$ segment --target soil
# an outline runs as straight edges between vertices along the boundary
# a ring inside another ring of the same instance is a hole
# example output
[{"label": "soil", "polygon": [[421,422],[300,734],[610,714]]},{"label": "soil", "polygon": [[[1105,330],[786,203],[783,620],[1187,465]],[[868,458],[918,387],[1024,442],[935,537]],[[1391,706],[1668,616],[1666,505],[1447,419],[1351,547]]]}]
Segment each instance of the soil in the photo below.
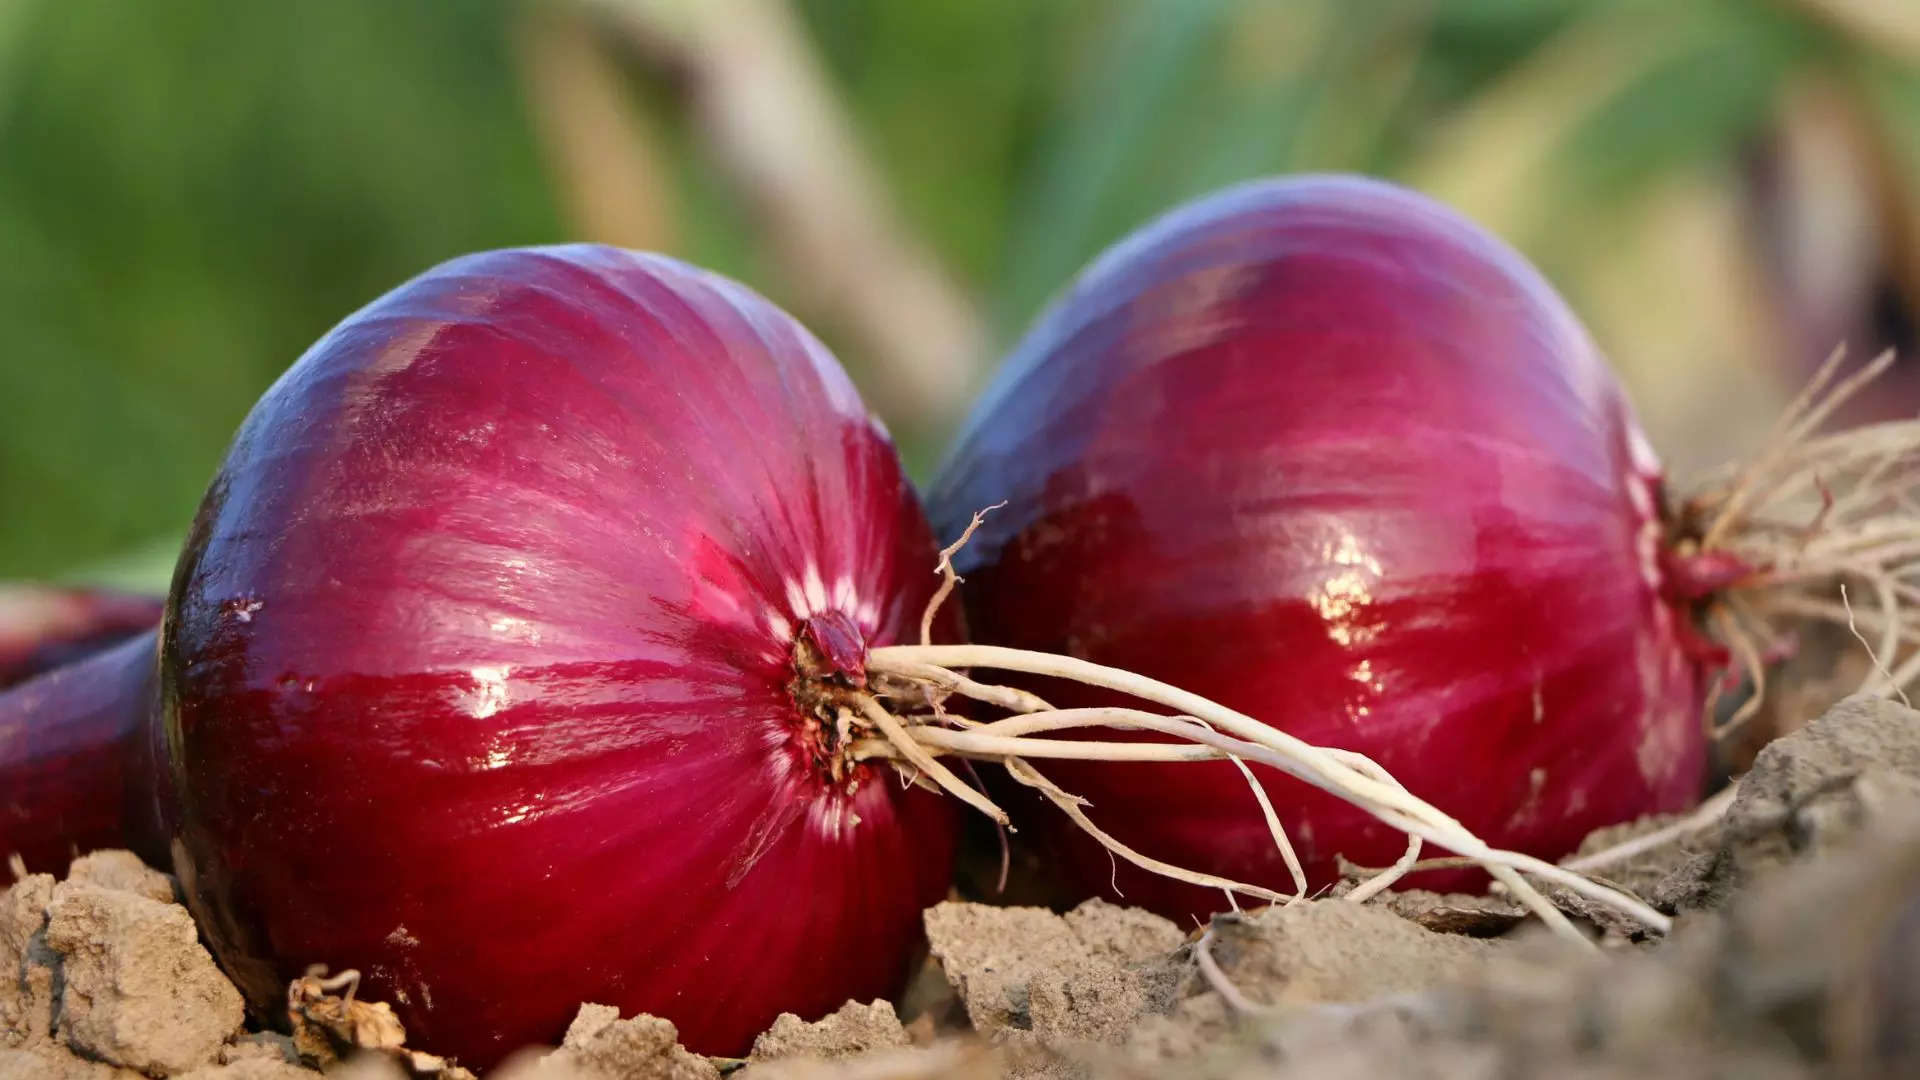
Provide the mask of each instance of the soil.
[{"label": "soil", "polygon": [[[1853,697],[1811,722],[1782,723],[1718,821],[1599,872],[1677,917],[1665,938],[1564,896],[1554,898],[1599,946],[1587,949],[1548,934],[1504,897],[1393,893],[1359,905],[1335,893],[1317,900],[1222,916],[1192,933],[1154,915],[1093,900],[1068,910],[949,901],[925,913],[931,958],[899,1002],[850,1003],[821,1020],[784,1016],[762,1035],[745,1061],[709,1059],[684,1051],[670,1022],[585,1003],[560,1047],[531,1049],[492,1072],[506,1080],[719,1080],[958,1080],[1357,1077],[1803,1077],[1920,1075],[1920,714],[1897,704]],[[199,942],[169,878],[121,851],[78,858],[64,880],[20,873],[0,898],[0,1078],[291,1080],[327,1075],[373,1079],[471,1076],[456,1065],[405,1048],[405,1033],[383,1004],[356,1000],[318,973],[291,986],[288,1034],[244,1030],[240,998]],[[1654,819],[1596,833],[1586,848],[1595,851],[1668,824]]]}]

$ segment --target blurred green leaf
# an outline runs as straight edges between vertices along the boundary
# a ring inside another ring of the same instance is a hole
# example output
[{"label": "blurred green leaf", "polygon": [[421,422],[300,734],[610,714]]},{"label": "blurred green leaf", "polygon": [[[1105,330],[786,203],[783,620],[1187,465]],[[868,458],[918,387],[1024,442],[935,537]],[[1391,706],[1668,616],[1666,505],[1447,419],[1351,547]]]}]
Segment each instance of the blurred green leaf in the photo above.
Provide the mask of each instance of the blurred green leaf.
[{"label": "blurred green leaf", "polygon": [[1380,159],[1425,32],[1425,0],[1230,4],[1214,1],[1138,0],[1097,50],[1103,58],[1076,87],[1053,122],[1011,219],[1012,237],[996,315],[1002,335],[1011,336],[1102,247],[1181,202],[1246,179],[1288,171],[1362,167]]},{"label": "blurred green leaf", "polygon": [[198,0],[141,6],[103,0],[34,4],[7,76],[15,100],[0,125],[0,236],[10,255],[0,262],[0,317],[10,329],[0,376],[0,500],[10,525],[0,533],[0,576],[46,575],[184,528],[232,430],[260,391],[329,325],[401,280],[461,251],[557,238],[558,230],[510,77],[505,5],[341,0],[324,4],[264,5]]},{"label": "blurred green leaf", "polygon": [[1004,332],[1026,321],[1045,298],[1055,292],[1094,250],[1185,191],[1179,181],[1165,175],[1180,164],[1150,155],[1150,136],[1172,125],[1205,125],[1218,118],[1175,109],[1174,102],[1184,94],[1191,104],[1211,62],[1227,9],[1225,0],[1138,0],[1106,30],[1109,38],[1098,50],[1103,60],[1046,131],[1042,151],[1010,217],[1012,240],[1002,276],[996,319]]},{"label": "blurred green leaf", "polygon": [[183,538],[170,536],[160,538],[108,557],[68,569],[54,576],[56,580],[77,584],[116,589],[153,595],[165,595],[170,588],[171,578],[183,544]]},{"label": "blurred green leaf", "polygon": [[1106,6],[1075,0],[1036,4],[1026,0],[974,0],[959,4],[903,4],[888,0],[816,0],[800,5],[828,63],[838,78],[864,140],[894,184],[906,213],[975,289],[990,289],[1002,263],[1008,236],[1006,221],[1024,154],[1031,150],[1058,79],[1055,72],[1074,36],[1089,24],[1086,15]]},{"label": "blurred green leaf", "polygon": [[[1862,88],[1890,164],[1885,258],[1913,305],[1920,281],[1920,70],[1867,0],[1849,0],[1850,22],[1825,0],[1011,0],[907,4],[884,0],[792,0],[904,215],[970,289],[989,298],[1003,344],[1103,246],[1181,201],[1254,175],[1301,169],[1363,169],[1429,186],[1513,240],[1602,320],[1634,319],[1634,290],[1580,296],[1589,281],[1633,281],[1616,232],[1626,223],[1684,233],[1688,215],[1714,217],[1697,232],[1728,249],[1707,264],[1738,275],[1746,190],[1777,122],[1784,88],[1824,79]],[[239,0],[0,0],[0,359],[0,577],[100,572],[101,559],[142,580],[158,580],[234,427],[262,389],[329,325],[404,278],[465,250],[569,238],[522,98],[514,32],[530,0],[339,0],[266,5]],[[678,254],[780,295],[779,258],[699,132],[697,111],[677,73],[610,34],[683,217],[672,231]],[[915,462],[938,457],[936,436],[897,432]],[[856,375],[886,358],[849,354]],[[1674,257],[1661,243],[1642,242],[1648,260]],[[1699,350],[1750,348],[1720,336]]]},{"label": "blurred green leaf", "polygon": [[1691,167],[1704,160],[1736,156],[1763,131],[1780,87],[1793,70],[1814,48],[1805,26],[1742,2],[1703,2],[1671,10],[1668,34],[1687,43],[1683,49],[1653,68],[1581,122],[1560,152],[1555,168],[1573,199],[1592,202],[1612,201],[1662,173]]}]

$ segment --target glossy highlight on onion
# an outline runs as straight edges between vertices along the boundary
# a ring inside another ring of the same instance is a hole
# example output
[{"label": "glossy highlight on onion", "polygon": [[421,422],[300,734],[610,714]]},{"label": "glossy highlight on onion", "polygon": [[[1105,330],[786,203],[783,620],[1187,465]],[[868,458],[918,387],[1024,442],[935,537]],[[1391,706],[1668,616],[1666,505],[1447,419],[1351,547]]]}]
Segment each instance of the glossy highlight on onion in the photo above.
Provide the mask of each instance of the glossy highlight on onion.
[{"label": "glossy highlight on onion", "polygon": [[[1447,208],[1389,184],[1344,177],[1306,177],[1248,184],[1187,205],[1126,239],[1095,262],[1020,344],[967,423],[929,496],[937,529],[951,540],[980,508],[1004,501],[956,558],[975,640],[1084,658],[1189,688],[1314,744],[1360,752],[1489,843],[1551,858],[1567,853],[1591,828],[1690,805],[1702,784],[1701,672],[1682,603],[1666,594],[1661,471],[1605,361],[1553,289],[1515,253]],[[1245,782],[1229,762],[1146,764],[1062,761],[1047,773],[1114,836],[1144,853],[1211,873],[1282,889],[1290,877]],[[1315,889],[1338,880],[1336,856],[1377,868],[1401,857],[1406,837],[1371,813],[1265,770],[1260,776]],[[1115,895],[1173,916],[1220,910],[1225,897],[1126,865],[1049,812],[1016,816],[1051,851],[1080,893]],[[1034,686],[1056,706],[1111,704],[1109,697],[1050,681]]]},{"label": "glossy highlight on onion", "polygon": [[[736,1055],[782,1011],[810,1017],[899,989],[920,936],[919,913],[947,891],[955,821],[944,799],[901,783],[885,762],[857,763],[810,703],[863,682],[867,648],[914,637],[934,579],[932,534],[889,440],[826,349],[790,318],[740,285],[671,260],[589,245],[483,253],[442,264],[354,314],[313,346],[252,410],[207,493],[177,569],[157,657],[158,710],[141,727],[165,850],[213,952],[257,1008],[270,1013],[310,963],[361,971],[363,996],[393,1004],[413,1045],[481,1067],[524,1045],[555,1041],[582,1000],[670,1018],[694,1051]],[[0,733],[25,721],[0,697]],[[934,633],[953,641],[958,619],[943,617]]]}]

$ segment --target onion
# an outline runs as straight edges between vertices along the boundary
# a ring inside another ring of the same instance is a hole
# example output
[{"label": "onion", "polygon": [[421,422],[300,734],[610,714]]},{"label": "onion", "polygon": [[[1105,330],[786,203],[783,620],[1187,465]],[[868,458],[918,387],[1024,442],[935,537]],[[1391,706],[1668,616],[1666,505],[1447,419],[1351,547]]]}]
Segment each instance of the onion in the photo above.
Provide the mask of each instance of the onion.
[{"label": "onion", "polygon": [[[1393,860],[1347,895],[1358,901],[1402,879],[1430,843],[1481,867],[1558,933],[1587,942],[1533,882],[1552,883],[1663,932],[1668,918],[1612,887],[1475,834],[1551,846],[1584,830],[1552,816],[1601,818],[1686,802],[1697,783],[1703,739],[1692,725],[1706,643],[1688,619],[1756,583],[1811,604],[1784,584],[1847,563],[1884,584],[1920,534],[1860,527],[1887,503],[1877,466],[1822,513],[1823,533],[1771,528],[1777,498],[1920,441],[1909,428],[1835,443],[1806,436],[1854,380],[1792,420],[1780,454],[1664,522],[1655,470],[1609,377],[1566,312],[1518,260],[1434,207],[1378,186],[1319,181],[1241,192],[1165,224],[1109,259],[1043,326],[963,443],[939,496],[951,543],[940,553],[891,447],[827,353],[791,320],[742,288],[670,260],[592,247],[507,251],[457,260],[403,286],[331,331],[254,408],[208,493],[179,564],[157,650],[138,640],[0,695],[0,778],[39,784],[55,773],[122,794],[115,813],[0,819],[0,846],[54,852],[94,841],[116,815],[126,843],[164,850],[215,953],[261,1010],[309,963],[355,968],[399,1012],[415,1046],[484,1066],[520,1044],[553,1039],[582,999],[668,1017],[692,1050],[735,1054],[781,1010],[807,1015],[896,988],[918,936],[918,911],[945,893],[955,824],[941,791],[1006,825],[1008,813],[962,771],[977,759],[1045,799],[1085,840],[1043,820],[1082,877],[1110,857],[1163,877],[1162,909],[1189,907],[1192,886],[1276,902],[1326,872],[1334,851]],[[963,643],[947,599],[960,551],[979,572],[969,599],[1001,639],[1050,641],[1066,654]],[[1889,655],[1920,628],[1889,603],[1877,617]],[[980,503],[1003,492],[1013,505],[972,548]],[[1259,709],[1277,725],[1165,681],[1155,670]],[[1094,791],[1105,830],[1056,775]],[[1521,768],[1526,802],[1494,815]],[[1457,821],[1421,793],[1466,799]]]},{"label": "onion", "polygon": [[[156,857],[150,764],[141,761],[143,720],[152,711],[154,634],[164,604],[160,599],[112,590],[16,583],[0,585],[0,690],[26,683],[26,687],[0,696],[0,856],[18,854],[30,868],[60,870],[74,854],[104,846],[131,846]],[[59,715],[60,723],[41,723],[37,717]]]},{"label": "onion", "polygon": [[164,602],[158,598],[106,589],[13,583],[0,585],[0,688],[15,685],[33,676],[113,646],[157,626]]},{"label": "onion", "polygon": [[[1176,684],[1311,743],[1359,753],[1490,845],[1557,859],[1597,827],[1692,805],[1703,784],[1702,698],[1730,643],[1757,654],[1737,626],[1717,645],[1696,632],[1696,616],[1724,617],[1732,585],[1804,601],[1785,585],[1837,567],[1847,542],[1866,568],[1911,556],[1890,532],[1850,527],[1888,509],[1870,479],[1810,550],[1775,541],[1804,534],[1760,519],[1766,503],[1919,444],[1910,425],[1833,444],[1808,441],[1826,406],[1806,402],[1782,434],[1783,452],[1686,508],[1666,505],[1659,466],[1603,358],[1549,284],[1514,252],[1446,208],[1386,183],[1322,175],[1249,184],[1188,205],[1126,239],[1095,262],[1022,341],[967,423],[929,498],[937,529],[953,539],[986,504],[1005,502],[957,557],[972,635],[980,642],[1070,655]],[[1341,856],[1361,866],[1411,865],[1404,833],[1367,806],[1267,771],[1259,785],[1292,839],[1296,868],[1231,762],[1141,764],[1064,760],[1048,772],[1119,845],[1207,873],[1277,889],[1334,884]],[[1232,902],[1219,892],[1131,866],[1054,814],[1020,816],[1081,894],[1112,894],[1171,916],[1204,915]],[[1054,706],[1107,706],[1108,695],[1035,682]]]},{"label": "onion", "polygon": [[[309,963],[360,969],[364,995],[392,1002],[414,1045],[482,1067],[524,1044],[556,1040],[583,999],[671,1018],[689,1049],[733,1055],[784,1010],[810,1017],[899,988],[919,938],[919,912],[946,892],[955,824],[949,802],[897,782],[881,762],[855,763],[821,698],[863,684],[867,646],[912,635],[934,585],[931,533],[890,442],[825,349],[787,316],[740,286],[667,259],[579,245],[458,258],[402,286],[333,329],[268,392],[243,425],[204,500],[177,570],[155,666],[123,664],[129,695],[157,673],[160,707],[136,725],[161,773],[154,781],[172,864],[212,950],[258,1010],[269,1011]],[[69,671],[0,697],[0,739],[18,776],[37,749],[84,730]],[[31,845],[0,828],[0,844],[37,850],[103,838],[43,819]],[[122,739],[76,737],[100,772],[117,747],[127,768],[145,759]]]},{"label": "onion", "polygon": [[106,846],[136,849],[151,862],[163,863],[165,844],[160,840],[155,802],[155,771],[150,751],[149,724],[155,712],[155,631],[149,631],[88,655],[0,694],[0,857],[19,855],[28,869],[41,872],[61,871],[74,855]]}]

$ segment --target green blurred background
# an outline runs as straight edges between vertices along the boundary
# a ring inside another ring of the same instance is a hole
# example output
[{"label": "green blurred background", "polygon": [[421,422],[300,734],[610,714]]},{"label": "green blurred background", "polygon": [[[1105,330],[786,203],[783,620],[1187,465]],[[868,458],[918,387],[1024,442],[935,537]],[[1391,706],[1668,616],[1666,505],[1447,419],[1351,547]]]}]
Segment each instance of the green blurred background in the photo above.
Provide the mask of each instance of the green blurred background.
[{"label": "green blurred background", "polygon": [[[1177,201],[1247,176],[1317,168],[1392,176],[1453,202],[1527,251],[1567,293],[1623,373],[1655,441],[1680,473],[1753,449],[1784,400],[1832,346],[1911,348],[1920,300],[1920,5],[1907,0],[1323,0],[1236,4],[1218,0],[286,0],[0,0],[0,534],[0,577],[64,577],[158,587],[227,438],[260,391],[333,323],[394,284],[451,255],[493,246],[587,238],[667,251],[744,279],[793,311],[836,347],[923,475],[996,356],[1091,253]],[[1912,412],[1920,386],[1905,363],[1859,415]]]}]

